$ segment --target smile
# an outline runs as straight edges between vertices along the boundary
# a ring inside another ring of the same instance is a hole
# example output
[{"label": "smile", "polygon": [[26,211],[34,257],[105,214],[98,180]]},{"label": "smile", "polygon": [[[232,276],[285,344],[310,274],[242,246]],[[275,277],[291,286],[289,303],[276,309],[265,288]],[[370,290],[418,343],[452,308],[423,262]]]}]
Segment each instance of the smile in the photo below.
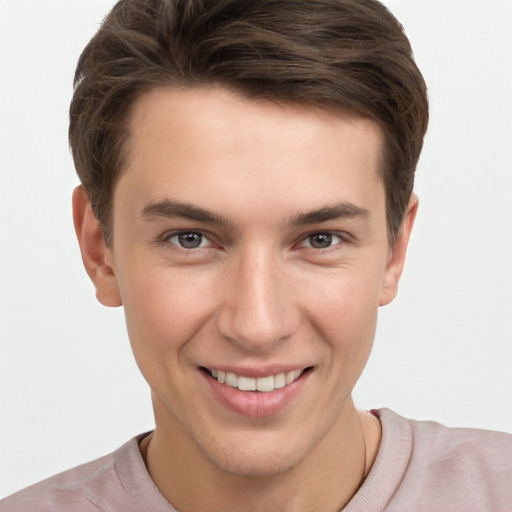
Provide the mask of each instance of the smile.
[{"label": "smile", "polygon": [[299,378],[305,370],[304,369],[278,373],[273,375],[257,378],[242,376],[237,375],[233,373],[216,370],[205,369],[211,376],[219,382],[233,388],[243,391],[248,391],[271,392],[277,389],[283,388],[291,384]]}]

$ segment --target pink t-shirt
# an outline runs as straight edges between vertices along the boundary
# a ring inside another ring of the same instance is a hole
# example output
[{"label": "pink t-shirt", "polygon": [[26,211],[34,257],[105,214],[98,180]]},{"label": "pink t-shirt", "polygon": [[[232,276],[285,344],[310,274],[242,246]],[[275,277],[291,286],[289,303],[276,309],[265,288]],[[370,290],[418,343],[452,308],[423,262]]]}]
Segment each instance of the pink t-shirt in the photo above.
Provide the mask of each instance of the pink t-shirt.
[{"label": "pink t-shirt", "polygon": [[[471,429],[449,428],[434,422],[408,420],[387,409],[372,412],[380,419],[382,426],[382,439],[377,457],[370,472],[363,485],[342,512],[512,512],[512,434]],[[50,478],[12,495],[0,502],[0,512],[177,512],[160,493],[149,476],[139,450],[139,444],[144,434],[131,440],[113,453]]]}]

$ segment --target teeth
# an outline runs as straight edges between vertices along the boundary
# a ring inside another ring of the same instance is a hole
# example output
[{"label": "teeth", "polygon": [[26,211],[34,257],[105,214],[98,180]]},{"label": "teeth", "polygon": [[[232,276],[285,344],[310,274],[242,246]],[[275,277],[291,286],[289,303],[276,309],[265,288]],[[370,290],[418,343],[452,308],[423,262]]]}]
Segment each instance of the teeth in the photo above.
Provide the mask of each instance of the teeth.
[{"label": "teeth", "polygon": [[256,389],[261,392],[270,392],[274,390],[274,377],[272,376],[268,376],[270,377],[258,378],[256,381]]},{"label": "teeth", "polygon": [[285,386],[286,384],[286,378],[285,373],[280,373],[274,376],[274,387],[275,389],[279,389]]},{"label": "teeth", "polygon": [[224,383],[230,387],[237,388],[242,391],[249,391],[270,392],[285,387],[293,382],[302,374],[303,370],[295,370],[285,373],[284,372],[274,375],[258,378],[253,378],[242,376],[238,376],[233,373],[214,370],[210,370],[212,377],[216,378],[219,382]]},{"label": "teeth", "polygon": [[226,373],[225,382],[225,384],[231,387],[237,387],[238,383],[238,379],[236,375],[233,373],[228,373],[230,372]]},{"label": "teeth", "polygon": [[242,377],[238,377],[237,388],[243,391],[255,391],[256,389],[256,379],[252,378]]},{"label": "teeth", "polygon": [[293,370],[295,371],[291,371],[286,374],[286,385],[288,385],[290,384],[299,377],[302,372],[301,370]]}]

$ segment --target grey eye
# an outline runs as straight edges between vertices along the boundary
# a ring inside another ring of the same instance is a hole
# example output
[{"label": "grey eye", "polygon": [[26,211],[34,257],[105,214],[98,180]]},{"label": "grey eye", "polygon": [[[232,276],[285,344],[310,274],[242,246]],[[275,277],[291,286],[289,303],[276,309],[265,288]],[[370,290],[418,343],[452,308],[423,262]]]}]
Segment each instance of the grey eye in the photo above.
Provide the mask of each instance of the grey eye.
[{"label": "grey eye", "polygon": [[310,246],[317,249],[328,248],[333,244],[333,235],[329,233],[316,233],[308,237],[309,243]]},{"label": "grey eye", "polygon": [[188,249],[194,249],[203,246],[206,240],[201,233],[193,232],[184,232],[173,235],[168,240],[183,248]]}]

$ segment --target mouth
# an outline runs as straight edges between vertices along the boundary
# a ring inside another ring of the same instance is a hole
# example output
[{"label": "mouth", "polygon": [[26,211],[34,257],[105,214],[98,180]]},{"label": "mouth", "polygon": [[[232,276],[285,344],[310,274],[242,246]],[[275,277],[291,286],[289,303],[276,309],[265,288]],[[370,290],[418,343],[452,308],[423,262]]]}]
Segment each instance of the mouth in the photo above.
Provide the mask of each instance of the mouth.
[{"label": "mouth", "polygon": [[296,381],[304,374],[312,370],[312,367],[303,368],[256,378],[235,374],[235,373],[201,367],[201,370],[208,374],[220,383],[232,388],[235,388],[241,391],[268,393],[284,388],[292,384]]}]

